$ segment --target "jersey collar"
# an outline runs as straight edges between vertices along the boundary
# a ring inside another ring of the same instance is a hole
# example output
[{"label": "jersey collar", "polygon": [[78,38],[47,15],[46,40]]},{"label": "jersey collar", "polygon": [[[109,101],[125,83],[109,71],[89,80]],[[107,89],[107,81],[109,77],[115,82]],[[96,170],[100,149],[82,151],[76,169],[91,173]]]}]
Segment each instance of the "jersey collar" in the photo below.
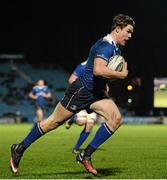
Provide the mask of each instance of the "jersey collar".
[{"label": "jersey collar", "polygon": [[104,38],[104,40],[106,40],[111,44],[115,44],[113,45],[117,47],[117,45],[114,41],[110,34],[107,34]]}]

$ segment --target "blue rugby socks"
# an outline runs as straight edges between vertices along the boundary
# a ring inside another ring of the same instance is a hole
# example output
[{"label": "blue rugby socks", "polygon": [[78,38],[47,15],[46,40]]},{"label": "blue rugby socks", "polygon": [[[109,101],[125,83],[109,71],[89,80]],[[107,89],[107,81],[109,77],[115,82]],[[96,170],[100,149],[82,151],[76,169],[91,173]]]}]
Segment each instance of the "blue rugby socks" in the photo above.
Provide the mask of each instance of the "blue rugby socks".
[{"label": "blue rugby socks", "polygon": [[16,152],[17,150],[17,153],[22,154],[23,154],[23,153],[34,141],[38,139],[43,135],[44,135],[44,133],[41,129],[39,123],[35,123],[33,127],[29,133],[22,142],[18,144],[17,148]]},{"label": "blue rugby socks", "polygon": [[85,132],[85,131],[81,133],[79,138],[74,148],[74,149],[78,150],[85,140],[86,140],[90,133],[89,132]]},{"label": "blue rugby socks", "polygon": [[97,131],[94,137],[90,143],[85,150],[85,156],[91,156],[92,153],[102,144],[109,138],[111,137],[113,133],[108,127],[106,123],[103,123],[99,129]]},{"label": "blue rugby socks", "polygon": [[40,127],[40,124],[39,123],[35,123],[34,126],[29,133],[22,142],[22,144],[23,144],[27,147],[31,145],[34,141],[38,139],[43,135],[44,135],[44,133]]}]

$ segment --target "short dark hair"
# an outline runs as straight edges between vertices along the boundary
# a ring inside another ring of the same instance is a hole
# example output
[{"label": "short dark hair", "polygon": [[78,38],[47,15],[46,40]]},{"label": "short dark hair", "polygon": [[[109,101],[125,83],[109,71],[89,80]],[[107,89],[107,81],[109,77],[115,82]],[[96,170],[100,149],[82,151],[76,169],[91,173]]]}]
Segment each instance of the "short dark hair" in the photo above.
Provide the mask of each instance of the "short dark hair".
[{"label": "short dark hair", "polygon": [[113,20],[111,30],[113,30],[118,26],[122,29],[128,25],[130,24],[131,25],[134,27],[135,27],[135,21],[130,17],[127,15],[119,14],[117,15],[113,18]]}]

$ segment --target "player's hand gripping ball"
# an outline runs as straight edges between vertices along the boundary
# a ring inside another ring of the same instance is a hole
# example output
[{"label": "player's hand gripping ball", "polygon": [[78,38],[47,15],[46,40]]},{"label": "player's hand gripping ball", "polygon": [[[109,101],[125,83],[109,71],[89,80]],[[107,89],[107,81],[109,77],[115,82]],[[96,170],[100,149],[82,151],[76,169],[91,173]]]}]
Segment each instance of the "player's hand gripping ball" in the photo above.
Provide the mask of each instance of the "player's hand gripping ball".
[{"label": "player's hand gripping ball", "polygon": [[[125,61],[124,57],[123,57],[120,55],[114,55],[116,56],[112,56],[109,60],[109,62],[107,66],[107,67],[113,70],[121,72],[123,69],[123,68]],[[117,79],[112,79],[109,81],[113,81]]]},{"label": "player's hand gripping ball", "polygon": [[109,62],[107,66],[109,66],[107,67],[113,70],[121,72],[123,68],[125,61],[125,59],[120,55],[114,55],[116,56],[112,56],[109,60]]}]

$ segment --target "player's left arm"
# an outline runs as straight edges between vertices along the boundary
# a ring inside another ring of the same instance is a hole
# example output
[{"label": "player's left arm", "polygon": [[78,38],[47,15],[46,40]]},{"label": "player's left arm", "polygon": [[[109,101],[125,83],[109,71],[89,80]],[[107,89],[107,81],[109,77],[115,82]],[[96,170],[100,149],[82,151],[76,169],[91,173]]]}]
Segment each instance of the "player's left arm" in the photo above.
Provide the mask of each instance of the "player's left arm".
[{"label": "player's left arm", "polygon": [[72,85],[72,81],[73,82],[79,77],[74,74],[70,74],[72,75],[70,76],[68,81],[70,85],[71,83]]}]

